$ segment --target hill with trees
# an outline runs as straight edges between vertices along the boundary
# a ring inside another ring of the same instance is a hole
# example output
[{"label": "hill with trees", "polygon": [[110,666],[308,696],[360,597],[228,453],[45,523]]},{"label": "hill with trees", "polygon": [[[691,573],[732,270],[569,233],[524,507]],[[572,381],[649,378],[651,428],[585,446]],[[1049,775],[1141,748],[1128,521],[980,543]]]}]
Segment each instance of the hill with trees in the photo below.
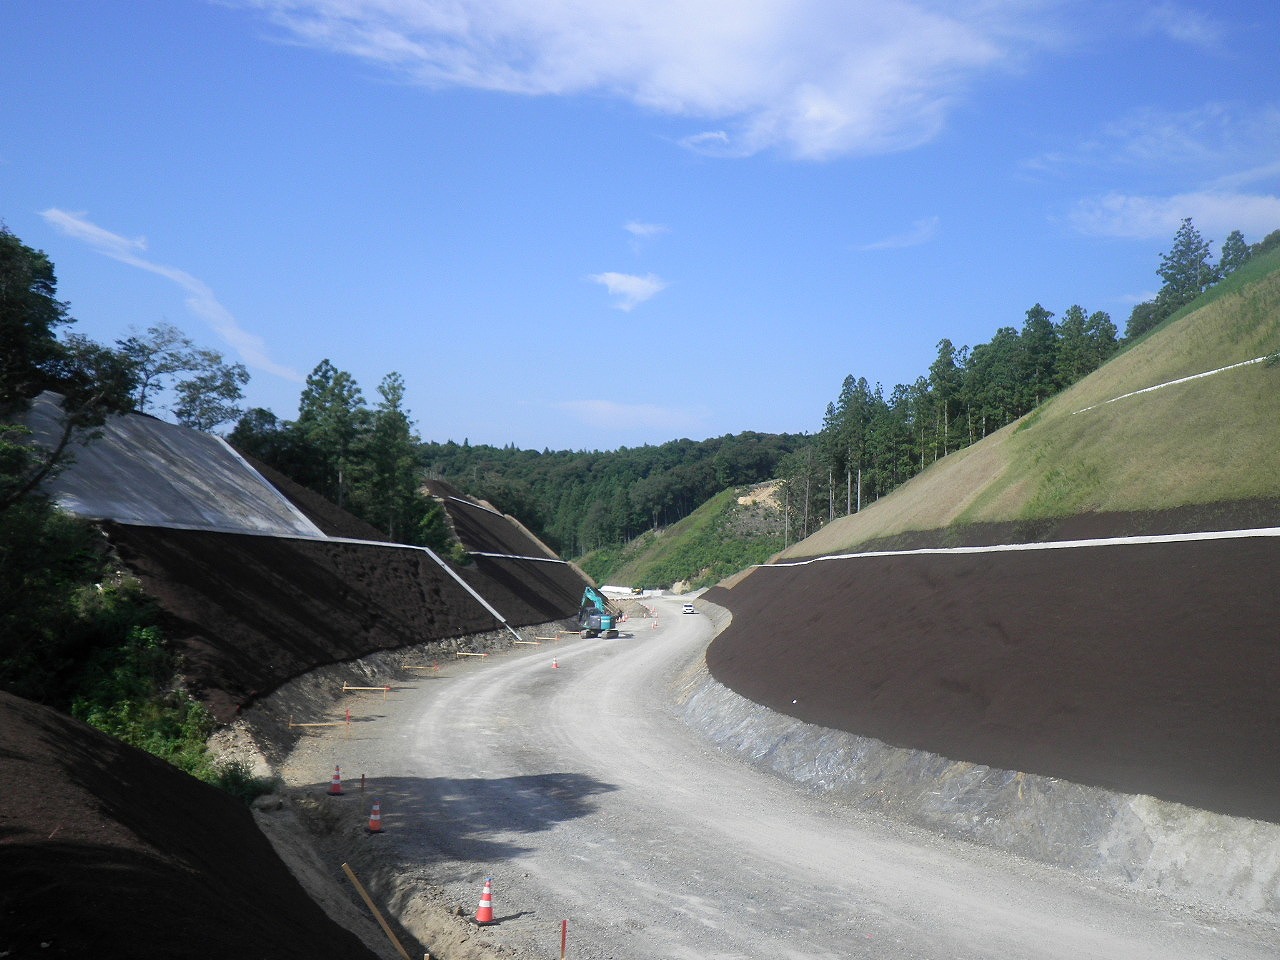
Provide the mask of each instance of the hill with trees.
[{"label": "hill with trees", "polygon": [[1083,532],[1091,516],[1128,515],[1121,525],[1131,533],[1268,525],[1280,522],[1280,331],[1280,248],[1257,255],[1123,350],[1099,370],[979,443],[951,454],[861,513],[839,519],[789,551],[793,557],[884,545],[924,542],[914,532],[939,531],[946,542],[967,542],[986,536],[981,528],[998,525],[1014,539],[1040,539],[1065,526]]}]

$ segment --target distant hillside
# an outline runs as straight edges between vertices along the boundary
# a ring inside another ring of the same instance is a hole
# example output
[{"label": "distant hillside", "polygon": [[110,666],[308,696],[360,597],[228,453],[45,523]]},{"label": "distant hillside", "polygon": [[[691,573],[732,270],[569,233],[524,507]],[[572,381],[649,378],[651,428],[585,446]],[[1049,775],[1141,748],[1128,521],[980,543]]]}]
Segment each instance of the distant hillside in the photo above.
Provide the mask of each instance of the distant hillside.
[{"label": "distant hillside", "polygon": [[662,530],[650,530],[624,546],[593,551],[578,561],[580,566],[599,582],[666,589],[682,581],[692,589],[709,585],[753,564],[763,562],[783,547],[784,518],[773,496],[776,486],[773,482],[725,490],[710,499],[689,516]]},{"label": "distant hillside", "polygon": [[648,530],[665,528],[686,517],[717,493],[733,486],[758,483],[777,476],[780,460],[803,444],[800,436],[747,432],[694,442],[686,439],[607,452],[538,451],[454,443],[420,445],[420,455],[429,479],[447,481],[467,494],[490,503],[504,513],[515,516],[549,546],[565,557],[580,555],[599,548],[620,547]]},{"label": "distant hillside", "polygon": [[1031,540],[1050,533],[1058,519],[1103,514],[1152,514],[1175,526],[1213,524],[1214,516],[1230,517],[1232,523],[1263,525],[1280,522],[1280,365],[1258,360],[1280,352],[1280,250],[1260,256],[1092,374],[1012,424],[972,446],[944,458],[861,513],[835,521],[785,553],[789,556],[811,556],[911,538],[912,532],[945,530],[952,542],[985,525],[1010,525],[1008,534]]}]

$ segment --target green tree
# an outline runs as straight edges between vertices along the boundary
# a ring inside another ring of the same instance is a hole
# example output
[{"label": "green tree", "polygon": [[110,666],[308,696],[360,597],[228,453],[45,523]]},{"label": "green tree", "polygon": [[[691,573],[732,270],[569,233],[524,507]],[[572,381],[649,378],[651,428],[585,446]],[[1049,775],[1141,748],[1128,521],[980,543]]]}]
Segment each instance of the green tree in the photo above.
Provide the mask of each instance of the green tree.
[{"label": "green tree", "polygon": [[1073,304],[1064,312],[1062,320],[1058,326],[1059,346],[1057,361],[1057,381],[1060,386],[1067,386],[1074,383],[1091,371],[1089,346],[1086,332],[1087,318],[1084,308],[1077,304]]},{"label": "green tree", "polygon": [[1115,353],[1117,345],[1117,329],[1109,314],[1104,311],[1096,311],[1089,316],[1085,331],[1088,347],[1089,373],[1101,366]]},{"label": "green tree", "polygon": [[1019,332],[1014,328],[1006,326],[998,329],[991,342],[973,347],[965,371],[965,399],[975,426],[975,433],[985,436],[990,432],[1004,426],[1020,415],[1019,403],[1020,363],[1022,348]]},{"label": "green tree", "polygon": [[417,455],[419,441],[413,431],[412,421],[404,408],[405,384],[400,374],[393,372],[386,375],[376,388],[381,398],[371,417],[371,425],[358,450],[358,476],[362,489],[363,513],[366,519],[377,524],[393,539],[411,537],[426,508],[419,490],[420,468]]},{"label": "green tree", "polygon": [[136,334],[116,343],[120,351],[133,366],[136,383],[133,398],[136,410],[145,414],[157,394],[163,390],[178,373],[191,369],[194,363],[195,345],[178,328],[166,322],[149,327],[144,336]]},{"label": "green tree", "polygon": [[1107,312],[1099,311],[1087,316],[1083,307],[1073,304],[1065,313],[1059,326],[1058,381],[1060,387],[1069,386],[1095,370],[1111,356],[1116,347],[1116,329]]},{"label": "green tree", "polygon": [[1125,338],[1132,341],[1153,329],[1166,319],[1169,314],[1157,300],[1148,300],[1135,305],[1132,309],[1125,328]]},{"label": "green tree", "polygon": [[364,418],[363,396],[352,375],[337,368],[325,358],[308,376],[301,396],[296,427],[312,458],[312,475],[302,482],[318,484],[320,491],[344,507],[350,476],[352,449]]},{"label": "green tree", "polygon": [[174,388],[177,400],[172,412],[179,424],[206,432],[239,417],[242,411],[237,402],[243,398],[243,386],[249,382],[250,377],[244,365],[239,363],[229,365],[224,362],[221,354],[211,350],[196,350],[192,357],[191,376],[177,382]]},{"label": "green tree", "polygon": [[964,352],[958,353],[951,340],[944,337],[937,345],[937,355],[929,370],[929,386],[932,396],[935,419],[934,432],[936,438],[934,456],[936,460],[939,445],[943,456],[950,452],[952,425],[959,407],[963,382],[962,364],[967,360]]},{"label": "green tree", "polygon": [[1249,245],[1245,243],[1242,233],[1238,230],[1233,230],[1223,243],[1219,260],[1218,271],[1222,277],[1226,277],[1245,264],[1251,258],[1251,251]]},{"label": "green tree", "polygon": [[1052,323],[1053,313],[1037,303],[1027,311],[1023,328],[1020,335],[1022,376],[1019,415],[1032,409],[1056,392],[1058,341],[1057,332]]},{"label": "green tree", "polygon": [[236,449],[279,469],[284,462],[288,438],[286,427],[272,411],[266,408],[254,407],[243,412],[227,439]]},{"label": "green tree", "polygon": [[1250,246],[1250,252],[1251,258],[1267,252],[1280,246],[1280,228],[1268,234],[1260,241]]},{"label": "green tree", "polygon": [[1170,313],[1194,299],[1218,279],[1218,272],[1209,260],[1210,242],[1205,240],[1194,226],[1191,218],[1184,218],[1175,236],[1172,248],[1168,253],[1161,254],[1160,265],[1156,273],[1165,281],[1161,292],[1172,307]]},{"label": "green tree", "polygon": [[218,351],[197,348],[190,339],[171,323],[160,323],[148,328],[145,335],[134,335],[118,342],[119,351],[132,366],[135,379],[133,398],[135,409],[145,413],[162,391],[172,388],[175,399],[172,411],[178,424],[206,431],[237,418],[242,411],[237,402],[243,398],[243,387],[250,379],[244,364],[227,364]]},{"label": "green tree", "polygon": [[27,247],[0,222],[0,341],[4,346],[0,353],[0,414],[16,409],[48,385],[48,368],[61,352],[57,339],[57,328],[71,322],[66,304],[57,299],[57,282],[53,264],[44,252]]}]

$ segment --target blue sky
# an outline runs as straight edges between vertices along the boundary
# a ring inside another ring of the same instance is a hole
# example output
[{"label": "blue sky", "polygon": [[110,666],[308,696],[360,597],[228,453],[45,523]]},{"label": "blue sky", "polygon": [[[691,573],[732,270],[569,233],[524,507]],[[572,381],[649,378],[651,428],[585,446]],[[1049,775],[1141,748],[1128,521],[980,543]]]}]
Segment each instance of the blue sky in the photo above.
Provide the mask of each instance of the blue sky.
[{"label": "blue sky", "polygon": [[371,405],[386,372],[404,375],[408,406],[424,439],[561,449],[604,449],[749,431],[814,431],[847,373],[892,387],[925,373],[943,336],[960,345],[984,342],[1038,301],[1060,316],[1071,303],[1109,312],[1121,330],[1133,304],[1154,294],[1159,256],[1188,215],[1217,250],[1232,228],[1254,243],[1280,224],[1280,8],[1273,0],[1148,2],[761,0],[0,0],[0,217],[17,236],[51,256],[79,332],[108,343],[166,321],[251,371],[246,402],[294,418],[305,375],[325,358],[354,375]]}]

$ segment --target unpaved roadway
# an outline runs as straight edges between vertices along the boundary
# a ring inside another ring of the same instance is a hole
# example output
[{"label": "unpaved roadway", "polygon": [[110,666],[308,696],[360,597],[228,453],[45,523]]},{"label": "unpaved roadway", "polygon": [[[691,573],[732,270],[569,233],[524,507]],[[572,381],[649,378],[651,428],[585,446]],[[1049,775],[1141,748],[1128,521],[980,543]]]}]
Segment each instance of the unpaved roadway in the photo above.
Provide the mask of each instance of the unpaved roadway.
[{"label": "unpaved roadway", "polygon": [[[474,911],[485,876],[493,876],[496,938],[524,956],[559,957],[560,920],[570,919],[569,957],[629,960],[660,958],[1031,958],[1143,960],[1274,958],[1280,951],[1277,928],[1264,923],[1212,916],[1077,878],[1073,875],[850,811],[715,752],[677,717],[673,691],[712,637],[706,616],[680,614],[679,602],[658,599],[659,627],[633,620],[618,640],[572,640],[444,665],[440,676],[405,685],[373,710],[378,719],[355,727],[361,768],[379,772],[370,783],[387,798],[381,843],[393,844],[413,874]],[[332,770],[331,754],[312,741],[290,758],[291,777],[322,784]]]}]

